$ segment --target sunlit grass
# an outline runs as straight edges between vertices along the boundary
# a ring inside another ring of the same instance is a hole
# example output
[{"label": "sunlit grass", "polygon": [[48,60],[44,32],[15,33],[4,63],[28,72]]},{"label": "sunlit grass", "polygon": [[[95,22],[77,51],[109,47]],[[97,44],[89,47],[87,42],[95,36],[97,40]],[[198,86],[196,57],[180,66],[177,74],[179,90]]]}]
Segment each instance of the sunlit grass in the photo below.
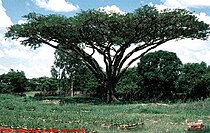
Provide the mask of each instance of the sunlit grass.
[{"label": "sunlit grass", "polygon": [[[28,97],[21,97],[9,95],[5,95],[1,94],[0,97],[0,127],[39,128],[66,128],[70,129],[75,128],[85,128],[87,132],[108,132],[113,133],[122,132],[129,132],[136,133],[140,132],[145,133],[162,133],[166,132],[173,133],[185,133],[185,120],[187,119],[190,121],[197,121],[198,119],[202,119],[205,125],[205,129],[203,132],[210,133],[210,100],[200,101],[197,102],[181,103],[166,105],[168,104],[151,104],[153,103],[143,104],[139,103],[133,104],[106,104],[104,103],[100,104],[93,99],[87,98],[71,98],[65,97],[61,98],[61,103],[58,105],[52,104],[47,104],[43,103],[43,101]],[[55,98],[59,100],[59,97]]]}]

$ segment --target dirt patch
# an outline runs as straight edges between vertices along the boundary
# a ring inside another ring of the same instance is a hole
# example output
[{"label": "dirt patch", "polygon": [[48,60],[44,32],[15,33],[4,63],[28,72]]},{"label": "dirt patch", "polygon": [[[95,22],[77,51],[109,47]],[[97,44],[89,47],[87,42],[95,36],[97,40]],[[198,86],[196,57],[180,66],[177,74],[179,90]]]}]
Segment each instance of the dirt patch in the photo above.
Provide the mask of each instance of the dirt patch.
[{"label": "dirt patch", "polygon": [[52,104],[59,105],[61,101],[62,100],[42,100],[42,103],[45,104]]},{"label": "dirt patch", "polygon": [[168,107],[172,105],[161,103],[150,103],[148,104],[141,104],[139,105],[146,106],[164,106]]}]

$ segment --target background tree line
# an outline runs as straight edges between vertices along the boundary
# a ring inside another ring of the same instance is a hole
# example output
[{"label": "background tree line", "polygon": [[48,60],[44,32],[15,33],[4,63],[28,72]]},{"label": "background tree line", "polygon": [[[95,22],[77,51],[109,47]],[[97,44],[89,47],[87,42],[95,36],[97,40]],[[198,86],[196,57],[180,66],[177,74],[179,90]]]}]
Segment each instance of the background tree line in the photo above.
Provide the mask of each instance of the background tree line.
[{"label": "background tree line", "polygon": [[[137,67],[132,67],[128,69],[119,82],[116,87],[117,97],[123,100],[175,100],[202,99],[206,98],[210,96],[210,67],[205,62],[197,63],[192,63],[182,64],[182,63],[175,53],[166,51],[159,50],[159,51],[149,53],[140,59]],[[48,91],[61,92],[72,96],[75,95],[71,92],[79,91],[83,94],[87,94],[96,96],[100,97],[100,88],[98,88],[97,80],[91,72],[85,65],[79,57],[76,57],[76,54],[72,53],[72,56],[65,56],[63,52],[56,51],[54,64],[51,69],[52,77],[43,77],[37,78],[27,79],[23,71],[16,71],[11,69],[8,73],[0,75],[0,93],[18,93],[28,91],[35,91],[50,92]]]},{"label": "background tree line", "polygon": [[210,96],[210,67],[205,62],[197,63],[192,63],[182,64],[182,63],[175,53],[166,51],[159,50],[155,52],[149,53],[140,59],[140,61],[137,66],[129,69],[118,84],[117,89],[122,98],[128,100],[176,100],[200,99],[206,98]]}]

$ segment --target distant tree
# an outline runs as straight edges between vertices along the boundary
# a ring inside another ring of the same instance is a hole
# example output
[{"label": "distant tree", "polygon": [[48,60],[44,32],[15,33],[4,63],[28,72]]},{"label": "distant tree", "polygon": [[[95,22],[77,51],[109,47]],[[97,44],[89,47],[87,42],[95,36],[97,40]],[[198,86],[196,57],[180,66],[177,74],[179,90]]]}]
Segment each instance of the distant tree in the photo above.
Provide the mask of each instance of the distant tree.
[{"label": "distant tree", "polygon": [[38,78],[37,79],[37,88],[41,91],[54,91],[58,90],[58,83],[55,79],[47,77],[40,77]]},{"label": "distant tree", "polygon": [[96,78],[94,76],[87,67],[80,56],[74,52],[72,51],[68,53],[72,53],[67,55],[65,55],[67,54],[61,51],[57,50],[55,52],[55,58],[54,65],[51,70],[52,77],[58,80],[62,89],[66,91],[67,93],[71,93],[72,97],[74,95],[74,91],[82,91],[86,90],[87,92],[87,87],[88,86],[84,85],[92,81],[87,81],[91,78],[90,77],[97,82]]},{"label": "distant tree", "polygon": [[96,78],[92,72],[86,67],[82,68],[84,69],[79,69],[81,70],[77,72],[75,77],[76,77],[75,81],[74,84],[75,82],[75,87],[77,87],[77,89],[85,93],[94,94],[99,97],[103,94],[101,94],[101,90],[102,89],[98,88],[98,83]]},{"label": "distant tree", "polygon": [[31,78],[33,79],[28,79],[28,82],[27,91],[40,91],[42,90],[38,87],[40,83],[38,82],[38,78]]},{"label": "distant tree", "polygon": [[[116,99],[115,95],[116,91],[115,89],[118,82],[123,75],[132,63],[142,57],[151,50],[168,41],[175,39],[186,39],[184,38],[201,39],[205,40],[208,38],[210,26],[197,18],[193,13],[182,9],[178,9],[170,10],[170,9],[159,11],[154,7],[148,6],[147,5],[138,9],[131,13],[122,14],[116,13],[109,14],[103,11],[95,10],[82,11],[82,12],[70,18],[58,15],[42,15],[34,13],[30,13],[23,17],[27,18],[27,22],[22,24],[16,24],[10,27],[5,37],[14,39],[23,38],[21,44],[35,48],[41,47],[41,44],[45,44],[69,54],[69,50],[71,50],[78,54],[83,60],[88,68],[90,69],[95,76],[100,86],[100,88],[104,93],[103,97],[109,102]],[[106,70],[104,72],[99,64],[93,56],[97,51],[103,58]],[[79,47],[82,45],[86,48],[90,48],[94,52],[90,53]],[[132,56],[141,51],[138,56]],[[130,52],[127,52],[129,48]]]},{"label": "distant tree", "polygon": [[42,77],[34,78],[28,80],[28,84],[27,89],[29,91],[45,91],[43,92],[52,91],[57,91],[59,86],[59,84],[57,80],[53,78],[49,77],[45,77],[46,76]]},{"label": "distant tree", "polygon": [[177,88],[179,89],[179,93],[185,98],[183,99],[189,99],[206,98],[210,93],[210,71],[209,71],[206,63],[204,62],[200,62],[202,63],[190,63],[184,64],[181,70],[181,72],[177,84],[178,82],[178,84]]},{"label": "distant tree", "polygon": [[28,81],[26,77],[24,72],[22,71],[14,71],[12,68],[8,73],[4,74],[3,73],[0,77],[0,84],[1,92],[24,92],[26,89],[26,87],[28,83]]},{"label": "distant tree", "polygon": [[118,83],[116,87],[116,90],[118,94],[118,97],[122,100],[137,100],[138,98],[138,87],[137,82],[138,84],[138,79],[137,68],[135,67],[131,67],[133,68],[128,68],[128,69],[122,77]]},{"label": "distant tree", "polygon": [[116,89],[118,93],[134,93],[138,91],[137,88],[138,88],[137,84],[138,80],[138,75],[136,70],[137,68],[135,67],[131,67],[133,68],[128,68],[128,69],[125,73],[121,79],[118,83]]},{"label": "distant tree", "polygon": [[138,64],[137,70],[139,77],[138,86],[139,84],[139,89],[143,94],[143,95],[148,97],[149,98],[172,98],[172,97],[176,92],[176,82],[178,78],[180,73],[180,69],[182,64],[180,60],[176,55],[175,53],[160,50],[155,52],[149,53],[140,59],[140,61]]},{"label": "distant tree", "polygon": [[1,79],[0,86],[0,93],[10,93],[13,91],[11,89],[12,87],[3,81],[2,75],[0,75],[0,81]]}]

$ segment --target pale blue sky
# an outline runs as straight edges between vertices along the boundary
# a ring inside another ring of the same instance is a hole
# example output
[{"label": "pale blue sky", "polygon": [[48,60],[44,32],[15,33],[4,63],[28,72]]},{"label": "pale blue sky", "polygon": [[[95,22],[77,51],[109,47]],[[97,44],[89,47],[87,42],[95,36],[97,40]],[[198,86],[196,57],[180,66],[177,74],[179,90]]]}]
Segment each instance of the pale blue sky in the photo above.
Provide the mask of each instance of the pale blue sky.
[{"label": "pale blue sky", "polygon": [[[64,12],[61,11],[56,13],[67,15],[65,16],[71,16],[76,14],[74,13],[80,12],[80,10],[94,9],[95,8],[104,7],[108,5],[111,6],[111,5],[115,5],[125,12],[130,12],[143,5],[147,4],[162,5],[167,1],[172,2],[170,3],[174,4],[174,1],[188,1],[190,4],[191,2],[190,1],[198,1],[194,3],[201,3],[205,4],[205,1],[208,1],[206,0],[67,0],[65,1],[71,3],[76,6],[77,5],[79,6],[78,10],[74,11]],[[6,10],[7,15],[11,18],[14,23],[17,23],[21,18],[21,16],[30,12],[38,12],[44,14],[48,14],[55,13],[55,11],[51,10],[47,10],[36,5],[36,0],[2,0],[3,6]],[[188,7],[189,9],[198,13],[201,12],[205,12],[206,14],[210,14],[210,5],[206,4],[206,6],[190,6]],[[49,0],[39,0],[41,1],[45,1],[47,2]],[[182,3],[186,3],[184,2],[179,2]],[[174,7],[176,6],[175,4]]]},{"label": "pale blue sky", "polygon": [[[131,12],[142,5],[149,4],[153,5],[160,9],[167,8],[184,8],[195,12],[199,19],[204,21],[210,24],[210,0],[0,0],[0,74],[7,72],[11,68],[25,71],[28,78],[44,76],[50,76],[50,68],[53,64],[54,56],[54,49],[46,46],[42,47],[35,51],[27,47],[20,46],[18,41],[5,40],[3,36],[6,31],[6,27],[18,23],[22,23],[25,21],[21,16],[28,14],[30,12],[35,12],[43,14],[62,14],[68,16],[72,16],[81,11],[82,10],[92,9],[96,9],[102,7],[108,10],[113,10],[125,12]],[[183,63],[192,62],[199,62],[204,61],[210,65],[210,39],[206,41],[194,40],[195,41],[188,40],[184,40],[176,42],[175,41],[171,41],[165,44],[157,49],[161,49],[171,51],[176,53]],[[101,61],[100,64],[103,65]]]}]

